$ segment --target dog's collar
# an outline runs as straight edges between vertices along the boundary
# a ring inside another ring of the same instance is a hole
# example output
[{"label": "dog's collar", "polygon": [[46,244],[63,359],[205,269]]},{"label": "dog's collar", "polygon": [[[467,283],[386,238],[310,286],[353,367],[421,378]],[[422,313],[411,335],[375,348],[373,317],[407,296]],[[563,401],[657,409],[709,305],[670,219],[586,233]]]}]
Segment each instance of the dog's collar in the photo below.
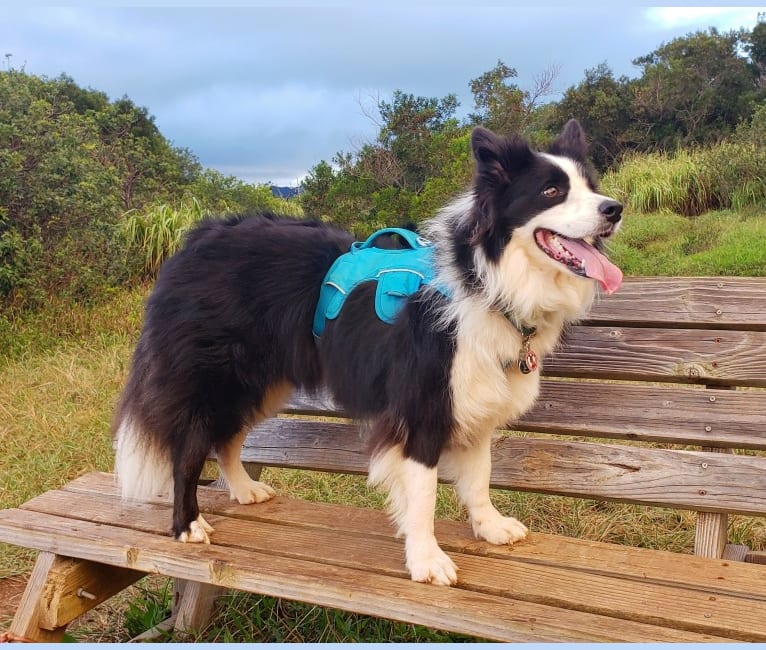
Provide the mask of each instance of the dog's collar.
[{"label": "dog's collar", "polygon": [[530,326],[526,325],[516,318],[516,316],[513,311],[503,308],[500,304],[496,303],[494,309],[500,313],[521,335],[523,340],[528,340],[535,336],[537,329],[535,326]]},{"label": "dog's collar", "polygon": [[[534,326],[528,326],[519,321],[513,312],[496,305],[495,308],[518,332],[521,335],[522,341],[518,357],[515,363],[522,374],[528,374],[536,370],[538,366],[538,359],[536,353],[531,348],[531,339],[537,334],[537,328]],[[513,364],[512,360],[511,362],[501,362],[504,371]]]}]

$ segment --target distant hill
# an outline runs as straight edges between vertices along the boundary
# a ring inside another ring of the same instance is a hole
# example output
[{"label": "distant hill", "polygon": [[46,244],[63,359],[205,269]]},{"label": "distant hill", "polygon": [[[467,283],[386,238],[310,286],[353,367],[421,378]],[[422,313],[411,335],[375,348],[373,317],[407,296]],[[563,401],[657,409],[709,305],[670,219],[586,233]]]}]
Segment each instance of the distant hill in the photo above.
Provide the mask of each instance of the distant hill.
[{"label": "distant hill", "polygon": [[272,185],[270,188],[274,197],[286,199],[297,197],[302,191],[300,187],[294,187],[276,186]]}]

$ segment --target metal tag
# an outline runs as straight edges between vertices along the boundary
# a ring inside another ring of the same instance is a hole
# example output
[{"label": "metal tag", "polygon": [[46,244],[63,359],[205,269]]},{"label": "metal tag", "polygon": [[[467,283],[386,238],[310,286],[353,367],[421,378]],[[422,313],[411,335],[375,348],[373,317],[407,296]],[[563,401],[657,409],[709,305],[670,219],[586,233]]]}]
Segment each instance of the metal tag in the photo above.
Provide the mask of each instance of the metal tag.
[{"label": "metal tag", "polygon": [[519,358],[518,363],[519,370],[524,374],[529,374],[538,368],[538,359],[536,353],[530,349],[525,350],[527,351],[522,350],[522,353]]}]

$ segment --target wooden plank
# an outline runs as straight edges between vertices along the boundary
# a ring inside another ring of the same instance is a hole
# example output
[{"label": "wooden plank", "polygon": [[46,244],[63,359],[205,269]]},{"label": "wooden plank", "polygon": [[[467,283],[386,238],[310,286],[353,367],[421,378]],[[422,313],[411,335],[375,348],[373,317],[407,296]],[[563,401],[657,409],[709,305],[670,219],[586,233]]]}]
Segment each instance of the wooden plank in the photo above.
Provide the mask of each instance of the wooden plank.
[{"label": "wooden plank", "polygon": [[201,630],[208,625],[214,614],[215,600],[227,592],[225,588],[215,585],[190,581],[185,583],[179,606],[174,614],[173,629],[179,632],[187,633]]},{"label": "wooden plank", "polygon": [[757,564],[766,565],[766,551],[749,551],[745,558],[745,562]]},{"label": "wooden plank", "polygon": [[9,632],[17,637],[37,642],[50,643],[60,642],[66,630],[65,625],[53,630],[46,629],[40,625],[40,615],[49,587],[48,579],[50,571],[65,561],[49,549],[39,554],[15,615],[10,627]]},{"label": "wooden plank", "polygon": [[[766,450],[766,391],[709,390],[677,386],[658,386],[597,382],[582,382],[543,380],[539,399],[531,410],[511,427],[521,431],[670,443],[675,444]],[[291,414],[343,415],[325,391],[316,396],[297,392],[284,411]]]},{"label": "wooden plank", "polygon": [[39,626],[51,631],[65,626],[75,619],[142,578],[145,574],[138,571],[103,565],[72,558],[60,558],[48,573],[48,583],[44,600],[40,605]]},{"label": "wooden plank", "polygon": [[561,348],[545,359],[543,370],[546,375],[603,379],[693,383],[709,385],[729,385],[766,387],[766,332],[680,329],[674,330],[650,328],[622,327],[576,326],[569,330]]},{"label": "wooden plank", "polygon": [[[622,577],[672,586],[684,585],[717,593],[753,597],[766,601],[766,574],[737,563],[704,559],[664,551],[650,550],[534,532],[528,539],[511,547],[494,545],[475,540],[469,525],[463,522],[436,521],[437,536],[441,545],[451,551],[501,558],[512,556],[514,560],[538,563],[554,563],[560,567],[607,576]],[[344,505],[311,502],[279,496],[258,506],[242,505],[231,501],[225,492],[202,487],[198,492],[200,507],[205,513],[314,529],[342,530],[357,535],[395,539],[395,532],[385,512]],[[110,474],[93,473],[69,483],[63,492],[75,491],[75,495],[37,497],[22,507],[50,513],[50,499],[60,499],[63,504],[82,493],[108,498],[115,498],[118,494]],[[167,500],[156,504],[168,506]]]},{"label": "wooden plank", "polygon": [[[728,539],[728,513],[698,512],[696,520],[694,550],[695,554],[703,557],[722,558]],[[730,449],[724,449],[713,447],[703,447],[703,451],[714,453],[732,453]]]},{"label": "wooden plank", "polygon": [[642,278],[626,278],[620,290],[611,296],[603,296],[593,307],[589,321],[597,323],[614,323],[659,326],[667,326],[681,324],[688,327],[711,326],[716,328],[766,330],[766,278],[711,277],[686,278],[672,277],[646,277]]},{"label": "wooden plank", "polygon": [[726,544],[722,556],[723,559],[739,562],[745,562],[749,553],[749,549],[746,545],[740,544]]},{"label": "wooden plank", "polygon": [[[492,487],[500,488],[714,512],[759,515],[766,514],[766,458],[675,450],[655,449],[607,444],[574,442],[505,436],[493,444]],[[363,440],[353,425],[331,422],[284,420],[264,423],[249,434],[242,451],[242,460],[272,466],[363,474],[367,472],[368,458]]]},{"label": "wooden plank", "polygon": [[[70,555],[78,555],[90,560],[258,593],[302,601],[504,641],[616,640],[635,641],[723,641],[718,632],[732,627],[728,618],[731,602],[719,607],[720,599],[706,607],[710,616],[693,622],[693,630],[670,629],[583,612],[574,612],[556,607],[455,588],[434,587],[384,575],[373,575],[368,572],[218,545],[185,545],[153,534],[19,510],[0,511],[0,535],[4,541],[17,544],[33,543],[38,549],[55,547]],[[741,600],[747,620],[751,611],[757,614],[760,607]],[[746,619],[745,631],[733,630],[736,638],[750,637],[750,625]],[[757,639],[766,636],[756,632]]]},{"label": "wooden plank", "polygon": [[702,511],[755,515],[766,515],[766,458],[692,451],[653,449],[604,444],[504,437],[493,446],[493,462],[492,483],[494,487],[659,506],[665,506]]},{"label": "wooden plank", "polygon": [[[505,561],[494,558],[454,555],[460,569],[460,587],[476,592],[503,595],[526,601],[642,622],[713,633],[707,619],[717,617],[715,633],[755,639],[761,626],[761,617],[766,615],[766,602],[716,594],[712,608],[708,595],[697,591],[643,583],[639,588],[631,581],[578,572],[547,565],[514,562],[511,556]],[[403,546],[401,541],[362,538],[331,530],[320,531],[226,518],[217,519],[214,544],[253,553],[270,553],[298,561],[320,561],[324,564],[350,569],[371,571],[377,574],[407,579],[403,564]],[[121,506],[119,520],[135,522],[144,530],[161,526],[159,510],[146,511],[138,506]],[[84,497],[78,501],[78,513],[87,520],[103,518],[103,503],[95,497],[87,504]],[[736,631],[727,621],[743,607],[748,607],[749,614],[739,618]],[[585,589],[589,595],[586,603],[581,601]]]}]

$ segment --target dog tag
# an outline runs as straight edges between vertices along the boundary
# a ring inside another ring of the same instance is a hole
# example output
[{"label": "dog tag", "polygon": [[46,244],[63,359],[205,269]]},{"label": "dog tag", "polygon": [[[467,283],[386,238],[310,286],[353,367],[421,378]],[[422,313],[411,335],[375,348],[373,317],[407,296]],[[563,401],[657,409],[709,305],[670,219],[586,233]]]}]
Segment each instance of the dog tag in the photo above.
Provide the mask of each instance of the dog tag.
[{"label": "dog tag", "polygon": [[538,361],[536,353],[530,349],[522,350],[518,362],[518,367],[523,374],[529,374],[538,368]]}]

